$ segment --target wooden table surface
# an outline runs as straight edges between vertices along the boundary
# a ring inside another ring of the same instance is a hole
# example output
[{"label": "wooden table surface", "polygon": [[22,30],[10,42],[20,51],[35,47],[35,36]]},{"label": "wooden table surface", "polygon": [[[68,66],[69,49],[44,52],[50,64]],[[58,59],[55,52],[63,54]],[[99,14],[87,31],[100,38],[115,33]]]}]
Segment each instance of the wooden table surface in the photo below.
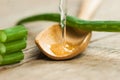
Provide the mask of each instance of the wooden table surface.
[{"label": "wooden table surface", "polygon": [[[39,50],[36,46],[34,42],[35,37],[40,31],[54,23],[48,22],[33,22],[35,23],[31,23],[25,24],[29,31],[28,41],[28,45],[26,49],[24,51],[25,55],[25,59],[19,64],[7,66],[4,66],[0,67],[0,80],[51,80],[120,80],[120,33],[97,32],[93,32],[93,35],[90,43],[88,47],[82,54],[78,56],[73,59],[65,61],[54,61],[50,60],[41,54]],[[59,1],[57,0],[0,0],[0,29],[1,29],[12,26],[19,20],[27,16],[33,15],[35,14],[53,12],[59,12],[58,7]],[[93,18],[93,20],[120,20],[120,0],[103,0],[102,4],[101,4]],[[70,15],[77,16],[78,10],[79,12],[79,7],[81,4],[81,0],[68,0],[68,14]]]}]

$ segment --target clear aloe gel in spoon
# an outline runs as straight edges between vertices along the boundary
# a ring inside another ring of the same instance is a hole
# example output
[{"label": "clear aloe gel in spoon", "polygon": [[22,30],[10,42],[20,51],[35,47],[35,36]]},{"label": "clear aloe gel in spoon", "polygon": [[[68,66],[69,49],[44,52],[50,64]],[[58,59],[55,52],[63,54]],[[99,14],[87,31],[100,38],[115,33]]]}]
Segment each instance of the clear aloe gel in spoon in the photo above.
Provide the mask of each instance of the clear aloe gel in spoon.
[{"label": "clear aloe gel in spoon", "polygon": [[[69,54],[72,54],[70,53],[74,51],[72,50],[74,50],[76,46],[74,46],[67,42],[66,37],[66,23],[67,9],[67,0],[60,0],[59,6],[60,14],[61,15],[60,18],[60,26],[59,26],[61,30],[61,39],[59,43],[52,44],[51,47],[52,52],[57,56],[65,56]],[[57,24],[56,26],[58,26]]]}]

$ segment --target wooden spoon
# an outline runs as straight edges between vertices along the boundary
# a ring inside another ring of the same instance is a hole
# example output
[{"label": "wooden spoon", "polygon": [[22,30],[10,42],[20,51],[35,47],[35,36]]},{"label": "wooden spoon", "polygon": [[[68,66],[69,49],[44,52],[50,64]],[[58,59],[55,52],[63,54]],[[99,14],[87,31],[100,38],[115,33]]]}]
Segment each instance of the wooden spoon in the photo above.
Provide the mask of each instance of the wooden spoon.
[{"label": "wooden spoon", "polygon": [[[91,32],[89,32],[75,28],[69,27],[67,27],[66,36],[66,42],[61,43],[62,39],[62,32],[61,27],[57,24],[55,25],[54,25],[50,27],[39,33],[35,39],[35,41],[40,50],[47,56],[52,59],[57,60],[63,60],[72,58],[76,56],[85,50],[88,45],[89,42],[91,37]],[[77,16],[80,18],[85,19],[89,19],[90,15],[91,16],[98,6],[101,0],[83,0],[83,3],[82,8],[79,15]]]}]

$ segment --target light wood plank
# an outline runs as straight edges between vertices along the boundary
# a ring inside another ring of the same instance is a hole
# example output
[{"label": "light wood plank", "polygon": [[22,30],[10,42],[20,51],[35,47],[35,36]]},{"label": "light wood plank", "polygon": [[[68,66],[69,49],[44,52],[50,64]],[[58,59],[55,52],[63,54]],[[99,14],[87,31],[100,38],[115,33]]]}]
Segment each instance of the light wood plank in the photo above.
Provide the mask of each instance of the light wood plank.
[{"label": "light wood plank", "polygon": [[[26,28],[27,27],[29,31],[28,44],[27,48],[24,50],[26,58],[25,61],[21,62],[20,64],[16,64],[12,66],[8,66],[0,67],[0,80],[27,80],[25,79],[34,80],[32,79],[39,80],[57,80],[64,80],[68,79],[73,80],[120,80],[120,52],[120,33],[115,33],[93,32],[93,36],[91,40],[91,42],[86,50],[82,54],[71,60],[65,61],[54,61],[50,60],[44,56],[42,55],[38,59],[38,56],[35,56],[41,54],[39,50],[36,46],[34,42],[35,35],[39,33],[39,32],[53,23],[40,22],[36,22],[34,23],[26,24]],[[1,24],[0,25],[0,29],[8,27],[15,24],[17,20],[26,16],[28,16],[34,14],[42,13],[47,12],[58,12],[58,8],[56,6],[58,5],[58,1],[56,0],[18,0],[0,0],[0,20]],[[104,0],[101,7],[98,10],[93,20],[98,19],[103,20],[113,20],[111,19],[119,20],[119,13],[120,15],[119,6],[120,0],[114,0],[116,1],[110,0]],[[78,10],[80,3],[81,0],[69,0],[69,14],[74,16],[77,15]],[[51,6],[47,6],[50,5],[51,3]],[[46,4],[48,5],[43,5]],[[10,69],[5,69],[8,68]]]}]

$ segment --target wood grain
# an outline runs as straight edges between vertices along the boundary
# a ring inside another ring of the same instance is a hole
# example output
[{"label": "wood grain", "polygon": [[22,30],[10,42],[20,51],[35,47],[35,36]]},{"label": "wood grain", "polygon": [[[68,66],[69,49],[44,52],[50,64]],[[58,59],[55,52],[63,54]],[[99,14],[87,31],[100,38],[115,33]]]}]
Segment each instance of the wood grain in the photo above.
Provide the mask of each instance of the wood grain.
[{"label": "wood grain", "polygon": [[[115,33],[97,32],[93,32],[93,36],[92,37],[91,42],[88,47],[84,52],[84,53],[80,55],[73,59],[66,61],[54,61],[50,60],[43,55],[42,56],[39,50],[34,43],[34,39],[35,37],[39,32],[53,23],[39,22],[34,22],[36,23],[25,24],[29,31],[28,44],[27,48],[24,51],[26,56],[30,57],[35,55],[34,60],[31,60],[23,64],[22,63],[12,66],[12,68],[10,64],[9,69],[6,69],[6,67],[2,68],[2,71],[0,68],[0,80],[27,80],[25,79],[34,80],[32,79],[39,80],[57,80],[67,80],[65,79],[74,80],[120,80],[120,37],[119,33]],[[58,1],[52,0],[18,0],[0,0],[0,20],[1,24],[0,25],[0,29],[8,27],[13,25],[17,22],[16,21],[26,16],[27,16],[40,13],[51,12],[58,12],[58,8],[56,6],[58,5]],[[120,0],[104,0],[101,5],[94,17],[93,20],[99,19],[102,20],[118,20],[120,19],[120,15],[119,6]],[[81,0],[69,0],[69,9],[68,14],[76,16],[79,9],[80,4]]]}]

